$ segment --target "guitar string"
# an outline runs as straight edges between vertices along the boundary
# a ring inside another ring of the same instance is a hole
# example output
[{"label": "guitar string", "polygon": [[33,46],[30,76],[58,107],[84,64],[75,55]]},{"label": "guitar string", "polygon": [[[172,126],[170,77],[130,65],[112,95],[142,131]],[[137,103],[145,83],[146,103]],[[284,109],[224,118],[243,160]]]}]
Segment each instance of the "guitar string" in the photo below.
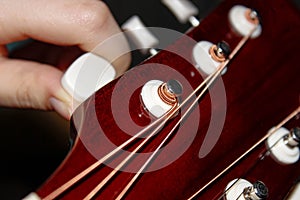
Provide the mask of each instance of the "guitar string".
[{"label": "guitar string", "polygon": [[[213,74],[213,75],[196,99],[181,118],[179,120],[172,129],[163,141],[157,148],[151,156],[137,173],[138,174],[139,174],[145,169],[157,152],[164,144],[172,134],[185,117],[190,112],[193,107],[199,100],[208,89],[210,86],[216,79],[221,73],[226,66],[226,64],[220,64],[220,65],[217,69]],[[110,179],[114,175],[122,168],[137,151],[157,132],[154,131],[148,136],[142,144],[141,144],[121,163],[103,180],[102,180],[100,184],[98,184],[89,195],[85,197],[85,199],[89,199],[91,198],[99,192],[102,188]],[[134,180],[138,178],[138,177],[134,178],[129,182],[133,184]],[[156,130],[160,129],[162,127],[158,127]],[[173,113],[169,116],[172,117]],[[128,190],[129,188],[131,186],[128,186]],[[173,112],[174,114],[177,112]],[[125,191],[122,192],[126,193]]]},{"label": "guitar string", "polygon": [[[154,136],[161,127],[159,126],[150,134],[132,151],[130,153],[117,167],[114,167],[113,171],[112,171],[88,194],[84,199],[85,200],[91,199],[92,198],[103,188],[105,184],[109,182],[119,170],[121,170],[122,167],[125,166],[136,153],[138,151]],[[172,110],[177,107],[177,105],[176,103],[173,108],[170,109]]]},{"label": "guitar string", "polygon": [[233,183],[234,184],[229,185],[231,186],[227,188],[221,195],[217,200],[221,200],[229,191],[230,190],[239,182],[242,178],[247,176],[247,174],[251,172],[261,160],[261,159],[257,160],[256,161],[243,175],[235,180]]},{"label": "guitar string", "polygon": [[[276,147],[279,143],[280,141],[285,139],[286,135],[287,136],[288,136],[288,134],[284,135],[278,139],[277,139],[275,143],[269,147],[267,147],[265,151],[259,155],[258,160],[254,163],[252,167],[247,170],[247,172],[241,177],[246,177],[246,176],[251,170],[255,168],[255,167],[260,161],[264,160],[265,157],[270,155],[272,149]],[[221,200],[222,196],[223,198],[224,196],[241,178],[238,178],[228,189],[224,191],[222,195],[217,199],[220,200]]]},{"label": "guitar string", "polygon": [[[270,155],[272,149],[276,147],[279,143],[280,141],[285,139],[286,135],[287,136],[289,135],[288,134],[284,135],[277,140],[274,144],[269,147],[267,147],[265,151],[259,156],[257,161],[255,162],[251,168],[247,170],[247,172],[241,177],[246,177],[247,174],[254,169],[257,164],[261,161],[264,160],[265,157]],[[224,191],[222,195],[217,199],[220,200],[221,200],[224,195],[226,195],[229,190],[242,178],[238,178],[229,188]],[[293,117],[297,117],[297,116],[300,112],[300,109],[298,113],[298,114],[297,114]]]},{"label": "guitar string", "polygon": [[[118,147],[96,162],[74,177],[58,188],[45,197],[44,199],[47,200],[53,199],[57,197],[72,186],[97,168],[104,162],[117,153],[125,147],[130,143],[152,127],[153,126],[160,122],[167,115],[164,115],[149,125],[144,129]],[[225,67],[229,62],[236,54],[247,41],[255,30],[256,30],[256,26],[249,34],[243,37],[236,47],[229,56],[229,58],[225,61],[221,63],[218,69],[224,69]],[[195,93],[203,87],[203,85],[207,83],[219,70],[216,70],[216,72],[209,75],[187,98],[183,103],[176,108],[174,113],[176,113],[184,104],[190,100]],[[171,118],[167,117],[161,125],[165,125],[163,124]]]},{"label": "guitar string", "polygon": [[165,115],[155,121],[147,127],[139,132],[131,138],[126,141],[115,149],[93,164],[80,173],[52,192],[44,198],[42,199],[47,200],[51,200],[57,197],[76,183],[96,169],[104,162],[108,160],[110,158],[132,142],[137,138],[144,134],[146,131],[150,129],[155,125],[162,120]]},{"label": "guitar string", "polygon": [[149,158],[135,175],[118,196],[115,200],[121,200],[139,177],[143,171],[151,162],[154,158],[154,157],[158,152],[159,150],[172,135],[172,134],[180,124],[190,112],[192,109],[197,103],[202,96],[208,89],[215,80],[221,73],[230,61],[244,45],[248,40],[252,34],[255,30],[254,28],[247,36],[243,37],[229,56],[229,58],[225,61],[221,65],[216,71],[214,76],[213,77],[208,83],[192,104],[180,119],[166,137]]},{"label": "guitar string", "polygon": [[[252,171],[258,163],[262,161],[267,155],[268,157],[271,152],[270,151],[278,145],[281,140],[285,140],[284,139],[287,135],[287,134],[281,137],[270,147],[265,150],[264,153],[261,154],[258,158],[258,159],[253,166],[249,169],[247,173],[246,173],[241,177],[246,177],[246,174],[250,173],[250,171]],[[244,191],[242,191],[238,197],[235,199],[238,200],[244,193]],[[226,195],[227,191],[226,193],[224,192],[222,196],[217,200],[219,200]],[[237,182],[237,181],[230,187],[231,189]],[[242,178],[237,179],[239,180]]]},{"label": "guitar string", "polygon": [[296,189],[300,183],[300,177],[298,177],[297,180],[294,181],[292,186],[286,194],[283,199],[284,200],[289,200],[292,198],[290,198],[293,193]]},{"label": "guitar string", "polygon": [[278,145],[280,141],[286,137],[288,135],[283,135],[285,136],[280,137],[273,145],[269,147],[262,153],[261,153],[255,163],[244,173],[241,177],[236,179],[231,186],[227,188],[217,200],[221,200],[229,191],[234,185],[235,187],[235,184],[244,177],[246,177],[248,173],[250,173],[259,163],[260,162],[267,156],[269,156],[270,151]]},{"label": "guitar string", "polygon": [[[99,160],[94,163],[68,181],[58,188],[49,194],[44,198],[43,199],[47,200],[51,200],[57,197],[76,183],[89,174],[97,168],[104,162],[106,161],[121,150],[143,134],[154,126],[156,125],[163,120],[163,122],[159,125],[159,129],[160,128],[183,106],[208,82],[214,75],[217,71],[208,76],[181,104],[175,109],[174,109],[172,113],[168,112],[164,115],[153,122],[129,139],[112,151]],[[223,68],[224,63],[223,63],[221,64],[220,64],[219,68]]]},{"label": "guitar string", "polygon": [[235,199],[237,200],[243,195],[243,191],[242,193],[240,193],[238,197]]},{"label": "guitar string", "polygon": [[224,66],[218,69],[216,74],[215,75],[208,83],[192,104],[171,130],[165,138],[151,155],[144,164],[135,175],[131,180],[125,187],[121,192],[116,199],[117,200],[119,200],[123,198],[124,196],[133,185],[135,182],[139,177],[143,171],[144,170],[147,168],[159,151],[164,144],[165,146],[165,144],[173,134],[180,124],[192,110],[199,100],[208,89],[213,83],[217,77],[221,74],[222,70],[224,69],[226,65],[222,65]]},{"label": "guitar string", "polygon": [[300,113],[300,106],[296,109],[284,119],[275,127],[271,130],[256,143],[249,149],[243,154],[239,157],[222,171],[210,181],[201,188],[188,199],[189,200],[191,200],[195,198],[195,197],[209,186],[223,175],[234,166],[239,162],[245,157],[262,143],[269,137],[274,133],[281,127],[293,118]]},{"label": "guitar string", "polygon": [[77,182],[93,171],[112,156],[119,152],[121,149],[125,147],[130,143],[143,134],[148,130],[157,124],[164,119],[165,116],[169,116],[160,124],[159,128],[161,128],[171,117],[174,114],[184,105],[191,99],[194,94],[200,90],[209,79],[211,79],[214,74],[212,74],[206,78],[187,98],[187,99],[180,104],[172,113],[169,112],[164,115],[155,121],[147,127],[119,146],[114,150],[101,159],[90,166],[79,174],[74,177],[63,185],[54,191],[44,198],[45,199],[49,200],[55,198],[63,192],[69,188]]}]

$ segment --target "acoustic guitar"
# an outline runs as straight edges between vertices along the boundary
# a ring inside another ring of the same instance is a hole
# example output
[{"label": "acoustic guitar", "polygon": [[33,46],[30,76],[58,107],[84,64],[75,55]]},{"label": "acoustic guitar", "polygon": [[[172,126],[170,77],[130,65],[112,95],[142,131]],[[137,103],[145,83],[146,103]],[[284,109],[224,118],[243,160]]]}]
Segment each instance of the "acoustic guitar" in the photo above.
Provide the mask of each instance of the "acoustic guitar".
[{"label": "acoustic guitar", "polygon": [[[225,1],[196,27],[192,29],[166,48],[130,70],[117,79],[104,86],[77,108],[71,120],[71,134],[75,144],[65,160],[52,176],[34,193],[30,194],[26,199],[190,199],[287,199],[300,177],[299,149],[300,127],[299,113],[300,87],[299,81],[300,69],[299,62],[300,48],[300,13],[287,0],[242,0]],[[234,22],[245,19],[251,26],[245,29],[246,35]],[[206,71],[207,65],[212,65],[216,69]],[[230,18],[232,12],[236,12],[238,17]],[[209,46],[209,51],[203,50]]]}]

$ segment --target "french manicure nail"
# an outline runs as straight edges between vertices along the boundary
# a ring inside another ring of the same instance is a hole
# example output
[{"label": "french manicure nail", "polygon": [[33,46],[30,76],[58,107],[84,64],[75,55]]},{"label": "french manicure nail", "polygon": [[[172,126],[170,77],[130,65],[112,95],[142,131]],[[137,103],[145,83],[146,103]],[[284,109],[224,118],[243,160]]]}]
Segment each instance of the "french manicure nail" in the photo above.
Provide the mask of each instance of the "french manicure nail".
[{"label": "french manicure nail", "polygon": [[70,119],[71,114],[71,110],[67,104],[53,97],[52,96],[49,100],[50,103],[54,110],[62,116],[67,119]]}]

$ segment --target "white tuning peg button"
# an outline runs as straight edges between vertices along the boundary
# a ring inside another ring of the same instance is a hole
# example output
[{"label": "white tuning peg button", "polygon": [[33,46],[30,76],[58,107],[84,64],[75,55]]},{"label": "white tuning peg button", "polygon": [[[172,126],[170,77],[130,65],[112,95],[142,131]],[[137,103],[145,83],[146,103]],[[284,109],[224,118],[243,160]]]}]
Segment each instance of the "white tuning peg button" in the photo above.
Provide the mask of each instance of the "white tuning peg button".
[{"label": "white tuning peg button", "polygon": [[130,39],[132,40],[138,50],[139,49],[142,53],[147,54],[145,53],[150,53],[153,55],[157,53],[157,52],[154,48],[159,44],[159,40],[147,29],[141,20],[138,16],[134,15],[125,22],[122,26],[122,28]]},{"label": "white tuning peg button", "polygon": [[228,183],[228,184],[226,188],[225,189],[225,194],[226,200],[262,200],[267,198],[269,193],[268,189],[264,183],[260,181],[256,181],[256,182],[252,184],[248,180],[244,179],[235,179]]},{"label": "white tuning peg button", "polygon": [[161,99],[157,91],[158,91],[159,86],[163,84],[163,82],[159,80],[151,80],[144,85],[141,92],[141,97],[143,104],[148,111],[154,116],[157,118],[161,117],[164,114],[169,110],[171,109],[171,105],[169,105],[163,101]]},{"label": "white tuning peg button", "polygon": [[158,80],[152,80],[147,82],[143,87],[141,93],[141,98],[144,108],[153,116],[157,118],[161,117],[173,108],[173,106],[178,105],[178,101],[177,97],[181,95],[182,93],[182,86],[178,81],[170,79],[167,83],[163,83],[162,81]]},{"label": "white tuning peg button", "polygon": [[[295,141],[291,142],[289,138],[292,132],[291,132],[287,129],[283,127],[281,127],[271,135],[269,137],[266,141],[266,145],[269,150],[270,151],[273,158],[278,162],[282,164],[291,164],[295,163],[299,160],[300,156],[300,151],[298,145]],[[298,141],[299,139],[299,131],[298,133]],[[269,130],[272,131],[272,130],[273,129]]]},{"label": "white tuning peg button", "polygon": [[[195,63],[195,67],[200,71],[204,73],[205,75],[209,75],[216,71],[222,62],[221,60],[217,60],[213,59],[213,57],[210,52],[210,50],[213,46],[217,46],[212,43],[208,41],[199,41],[194,47],[192,53],[193,59]],[[228,46],[225,51],[227,55],[228,54],[230,53],[230,50]],[[227,69],[228,68],[224,68],[222,72],[222,75],[226,73]],[[222,47],[226,47],[225,44],[227,43],[221,43],[225,45],[221,45]]]},{"label": "white tuning peg button", "polygon": [[244,6],[240,5],[235,5],[237,6],[232,7],[229,13],[229,21],[233,29],[238,33],[243,36],[245,36],[249,34],[253,29],[255,29],[251,36],[251,38],[255,38],[259,36],[262,32],[262,28],[260,24],[259,25],[259,20],[256,12]]},{"label": "white tuning peg button", "polygon": [[198,19],[194,16],[197,16],[199,12],[198,8],[191,2],[187,0],[162,0],[162,3],[167,7],[168,7],[178,20],[181,23],[186,23],[189,21],[194,27],[199,25],[200,23]]},{"label": "white tuning peg button", "polygon": [[33,192],[27,195],[27,196],[22,199],[23,200],[41,200],[41,198],[35,193]]},{"label": "white tuning peg button", "polygon": [[114,68],[108,61],[103,58],[92,53],[85,53],[73,62],[63,76],[61,80],[62,85],[65,90],[79,103],[81,103],[89,97],[96,91],[114,79],[116,75],[116,72]]},{"label": "white tuning peg button", "polygon": [[288,197],[287,200],[298,200],[300,196],[300,182],[298,182],[291,193]]}]

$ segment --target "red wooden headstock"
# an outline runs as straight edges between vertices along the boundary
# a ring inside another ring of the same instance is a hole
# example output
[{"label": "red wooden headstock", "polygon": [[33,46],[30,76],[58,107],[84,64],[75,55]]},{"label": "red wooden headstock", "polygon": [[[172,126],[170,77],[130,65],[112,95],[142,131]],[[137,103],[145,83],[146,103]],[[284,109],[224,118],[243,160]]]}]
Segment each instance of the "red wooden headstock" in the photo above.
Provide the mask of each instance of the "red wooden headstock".
[{"label": "red wooden headstock", "polygon": [[[233,5],[241,4],[259,11],[262,23],[262,33],[258,38],[250,39],[231,61],[225,75],[218,79],[193,110],[175,131],[174,135],[163,145],[163,149],[149,166],[146,173],[141,174],[126,194],[126,199],[188,199],[257,142],[274,126],[299,106],[300,87],[298,82],[300,71],[298,64],[300,37],[300,15],[287,1],[273,0],[261,1],[257,0],[243,1],[234,0],[225,2],[209,16],[201,22],[200,26],[190,31],[187,35],[196,41],[207,40],[213,43],[225,40],[233,49],[242,38],[230,27],[228,20],[228,12]],[[142,107],[140,96],[141,88],[147,81],[156,79],[164,81],[176,78],[183,86],[183,100],[204,80],[194,65],[192,57],[193,42],[183,37],[165,50],[129,71],[122,77],[108,84],[78,108],[73,117],[72,131],[77,137],[72,151],[58,170],[36,193],[42,198],[47,197],[59,188],[64,192],[58,195],[59,199],[82,199],[96,187],[128,154],[127,150],[132,151],[142,139],[127,148],[112,159],[106,161],[67,189],[60,187],[120,145],[153,121]],[[269,156],[259,161],[259,155],[266,150],[265,144],[260,144],[257,148],[196,196],[200,199],[218,199],[224,191],[227,184],[235,178],[244,178],[252,182],[260,180],[266,184],[269,190],[269,199],[283,199],[300,174],[300,163],[285,165],[279,164]],[[115,199],[140,168],[145,161],[186,111],[185,107],[162,128],[161,132],[151,139],[143,149],[139,150],[130,164],[120,171],[94,196],[98,199]],[[294,119],[285,125],[288,129],[299,125],[299,120]]]}]

